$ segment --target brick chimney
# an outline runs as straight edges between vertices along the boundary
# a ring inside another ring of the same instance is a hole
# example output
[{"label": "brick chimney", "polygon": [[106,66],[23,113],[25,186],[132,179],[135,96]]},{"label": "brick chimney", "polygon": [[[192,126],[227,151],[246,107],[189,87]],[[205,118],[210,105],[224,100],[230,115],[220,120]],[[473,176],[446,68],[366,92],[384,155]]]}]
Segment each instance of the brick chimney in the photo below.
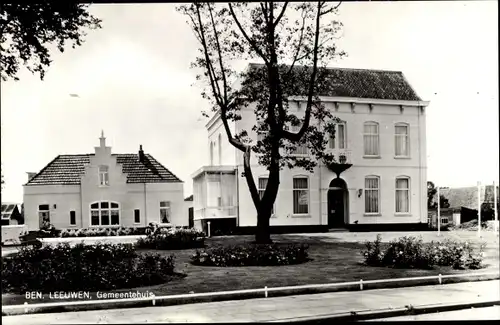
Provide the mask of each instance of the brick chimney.
[{"label": "brick chimney", "polygon": [[32,180],[31,179],[35,176],[36,176],[37,173],[33,172],[27,172],[28,176],[28,182]]},{"label": "brick chimney", "polygon": [[139,160],[140,162],[144,162],[145,158],[144,160],[145,157],[144,152],[142,148],[142,145],[140,145],[139,154],[138,152],[139,156]]}]

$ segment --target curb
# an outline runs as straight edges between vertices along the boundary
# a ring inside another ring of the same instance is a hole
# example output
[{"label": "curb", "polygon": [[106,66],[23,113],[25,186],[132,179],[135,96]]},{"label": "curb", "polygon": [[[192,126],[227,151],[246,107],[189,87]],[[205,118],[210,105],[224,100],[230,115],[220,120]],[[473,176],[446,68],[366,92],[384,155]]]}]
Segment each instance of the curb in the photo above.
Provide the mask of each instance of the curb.
[{"label": "curb", "polygon": [[500,300],[495,300],[491,301],[464,302],[456,303],[444,303],[431,305],[409,306],[387,309],[368,310],[344,312],[340,313],[316,316],[310,316],[275,320],[267,322],[279,322],[304,323],[329,324],[334,320],[357,321],[374,320],[393,317],[426,314],[441,312],[460,310],[472,308],[482,308],[500,305]]},{"label": "curb", "polygon": [[[174,299],[168,299],[155,301],[147,300],[119,301],[107,304],[97,302],[93,303],[84,303],[77,305],[51,306],[48,302],[46,306],[40,306],[32,307],[25,303],[25,305],[2,305],[2,316],[18,315],[25,314],[50,313],[112,309],[145,307],[158,306],[167,306],[237,300],[257,299],[301,295],[335,292],[360,291],[359,284],[347,284],[343,286],[323,288],[292,288],[280,291],[269,291],[266,298],[262,292],[216,292],[203,294],[203,296],[197,296],[171,297]],[[436,280],[415,280],[402,285],[398,282],[392,283],[375,283],[363,285],[363,290],[386,289],[393,289],[417,286],[426,286],[438,284]],[[486,274],[467,278],[461,278],[449,279],[441,285],[456,283],[462,283],[497,280],[500,279],[499,274],[491,275]]]}]

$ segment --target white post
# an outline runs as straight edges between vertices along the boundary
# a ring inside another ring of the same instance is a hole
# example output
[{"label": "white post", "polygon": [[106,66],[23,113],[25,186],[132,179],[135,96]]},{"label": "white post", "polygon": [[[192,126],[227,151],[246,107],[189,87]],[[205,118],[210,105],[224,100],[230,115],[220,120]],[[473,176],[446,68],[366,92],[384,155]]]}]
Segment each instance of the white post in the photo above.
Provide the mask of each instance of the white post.
[{"label": "white post", "polygon": [[498,224],[498,219],[497,202],[497,194],[495,181],[493,182],[494,194],[494,227],[495,233],[497,233],[499,229]]},{"label": "white post", "polygon": [[437,214],[438,234],[438,238],[440,235],[441,222],[440,211],[440,196],[439,185],[437,188]]},{"label": "white post", "polygon": [[477,197],[478,203],[478,237],[481,237],[481,183],[479,182],[477,183],[478,193]]},{"label": "white post", "polygon": [[211,222],[209,221],[207,222],[208,228],[208,237],[212,236],[211,235]]}]

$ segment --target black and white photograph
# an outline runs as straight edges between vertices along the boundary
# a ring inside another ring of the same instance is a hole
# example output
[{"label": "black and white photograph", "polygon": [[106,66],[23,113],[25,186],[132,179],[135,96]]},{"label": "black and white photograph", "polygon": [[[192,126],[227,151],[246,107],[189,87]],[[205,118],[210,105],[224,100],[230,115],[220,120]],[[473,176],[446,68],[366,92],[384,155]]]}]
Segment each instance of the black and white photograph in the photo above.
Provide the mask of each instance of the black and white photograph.
[{"label": "black and white photograph", "polygon": [[167,323],[288,323],[379,322],[500,319],[499,164],[499,109],[498,0],[464,1],[98,2],[47,1],[36,3],[3,3],[0,10],[2,322],[9,325]]}]

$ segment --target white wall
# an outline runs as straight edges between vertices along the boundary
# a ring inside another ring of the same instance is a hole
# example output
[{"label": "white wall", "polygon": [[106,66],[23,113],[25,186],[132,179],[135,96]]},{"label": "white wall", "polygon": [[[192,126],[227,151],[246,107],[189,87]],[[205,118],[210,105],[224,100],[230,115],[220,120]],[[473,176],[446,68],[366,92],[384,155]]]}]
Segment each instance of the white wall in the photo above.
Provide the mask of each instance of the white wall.
[{"label": "white wall", "polygon": [[[217,117],[208,123],[208,139],[207,146],[210,148],[211,141],[214,145],[213,152],[213,165],[236,165],[236,149],[229,143],[227,134],[224,127],[221,119]],[[235,132],[235,123],[231,121],[229,123],[233,136],[234,136]],[[210,149],[209,150],[209,157],[207,157],[207,164],[205,165],[210,165]],[[219,134],[221,139],[220,146],[219,145]],[[218,155],[220,150],[220,156]]]}]

